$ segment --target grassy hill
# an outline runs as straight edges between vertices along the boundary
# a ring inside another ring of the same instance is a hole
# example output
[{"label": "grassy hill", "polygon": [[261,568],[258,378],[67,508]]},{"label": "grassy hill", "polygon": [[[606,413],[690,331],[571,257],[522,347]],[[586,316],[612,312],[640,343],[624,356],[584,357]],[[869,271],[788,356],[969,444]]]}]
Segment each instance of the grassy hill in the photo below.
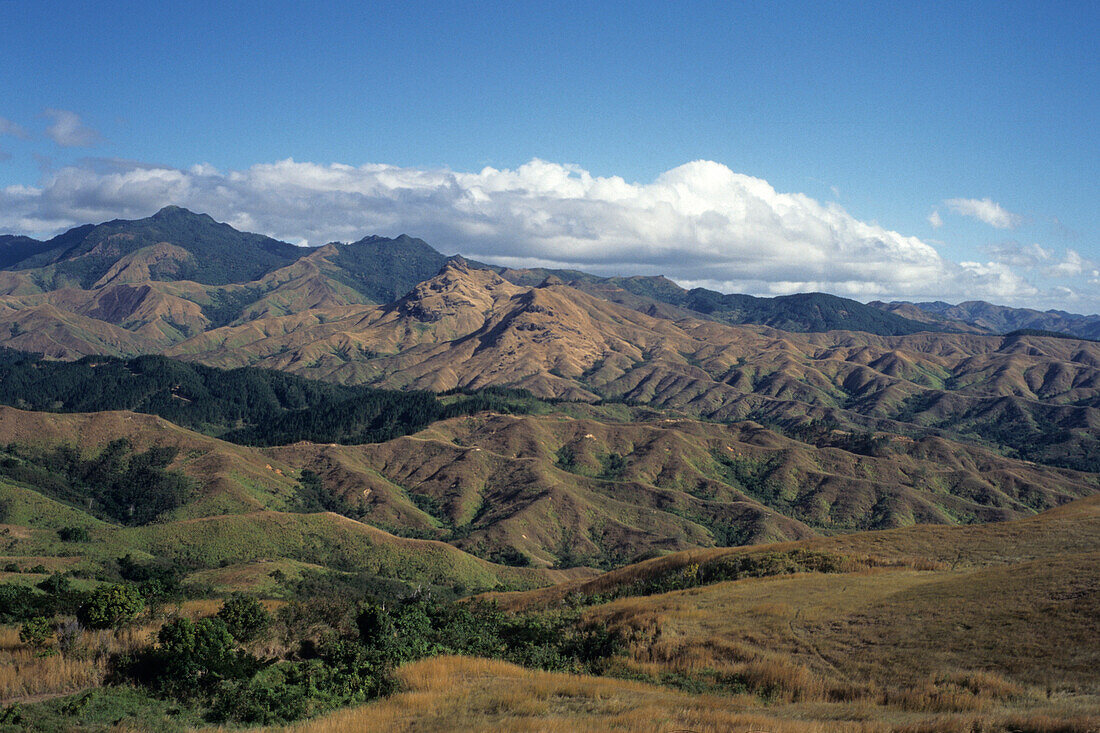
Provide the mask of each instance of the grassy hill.
[{"label": "grassy hill", "polygon": [[[646,553],[806,538],[819,534],[922,523],[965,524],[1026,516],[1097,491],[1096,476],[1029,464],[938,438],[919,440],[880,435],[876,456],[839,447],[817,448],[750,423],[728,426],[661,417],[645,422],[599,420],[599,412],[516,417],[490,412],[442,420],[415,434],[378,443],[355,445],[300,443],[262,449],[237,445],[187,430],[157,417],[125,412],[56,414],[0,408],[0,445],[14,444],[12,455],[50,456],[57,446],[80,445],[85,456],[94,457],[122,438],[136,455],[152,449],[174,451],[168,470],[181,472],[193,487],[186,500],[165,511],[164,520],[182,520],[274,512],[334,512],[399,534],[447,542],[474,555],[514,565],[614,567]],[[38,489],[78,509],[84,499],[78,488],[55,489],[43,482]],[[258,556],[217,557],[217,562],[258,560]],[[8,477],[33,482],[38,474],[9,473]],[[330,565],[333,561],[293,555],[293,559]]]},{"label": "grassy hill", "polygon": [[[822,713],[843,701],[872,700],[879,706],[874,719],[889,720],[889,709],[955,714],[985,712],[1001,707],[1032,707],[1045,700],[1061,704],[1060,719],[1083,713],[1091,723],[1067,724],[1067,730],[1088,730],[1100,712],[1100,652],[1092,642],[1100,630],[1100,581],[1094,569],[1100,556],[1100,500],[1093,496],[1025,520],[967,528],[915,527],[759,547],[680,553],[615,570],[596,578],[525,593],[495,596],[509,609],[547,608],[561,603],[581,610],[588,621],[608,625],[632,640],[617,675],[721,694],[753,693]],[[1036,723],[1006,730],[1045,730]]]}]

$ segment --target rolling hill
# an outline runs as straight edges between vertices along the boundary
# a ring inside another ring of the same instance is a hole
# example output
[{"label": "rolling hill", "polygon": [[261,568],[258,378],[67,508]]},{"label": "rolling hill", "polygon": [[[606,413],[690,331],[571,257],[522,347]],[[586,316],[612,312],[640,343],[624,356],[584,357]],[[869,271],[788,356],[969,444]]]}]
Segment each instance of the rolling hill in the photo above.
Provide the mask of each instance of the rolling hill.
[{"label": "rolling hill", "polygon": [[[262,449],[232,444],[178,427],[158,417],[125,412],[54,414],[0,408],[0,444],[39,450],[75,444],[91,457],[123,438],[135,453],[154,447],[174,449],[172,468],[191,478],[194,490],[187,500],[158,519],[167,523],[201,520],[229,537],[241,523],[279,526],[276,535],[286,539],[307,514],[325,509],[397,534],[445,542],[477,556],[530,567],[616,566],[648,553],[809,538],[815,535],[914,524],[972,524],[1024,517],[1097,491],[1097,476],[1029,464],[939,438],[883,437],[887,444],[876,456],[798,442],[749,422],[726,427],[686,419],[615,422],[571,415],[513,416],[485,413],[442,420],[413,435],[362,445],[300,443]],[[267,556],[331,565],[334,561],[324,545],[308,556],[249,547],[246,555],[203,556],[200,566],[257,560]],[[49,498],[51,485],[5,468],[10,481]],[[53,492],[70,513],[87,514],[82,498]],[[136,536],[158,529],[125,529]]]},{"label": "rolling hill", "polygon": [[549,280],[538,287],[517,286],[498,276],[456,260],[397,302],[381,307],[353,306],[321,312],[312,311],[208,331],[165,350],[168,355],[222,367],[259,366],[341,383],[439,391],[504,386],[523,388],[542,398],[593,401],[607,399],[656,406],[720,420],[750,419],[791,430],[817,424],[918,435],[940,434],[1005,448],[1024,458],[1096,472],[1100,347],[1095,343],[1030,335],[992,336],[924,333],[890,338],[857,332],[798,334],[760,327],[733,326],[692,318],[672,320],[650,316]]}]

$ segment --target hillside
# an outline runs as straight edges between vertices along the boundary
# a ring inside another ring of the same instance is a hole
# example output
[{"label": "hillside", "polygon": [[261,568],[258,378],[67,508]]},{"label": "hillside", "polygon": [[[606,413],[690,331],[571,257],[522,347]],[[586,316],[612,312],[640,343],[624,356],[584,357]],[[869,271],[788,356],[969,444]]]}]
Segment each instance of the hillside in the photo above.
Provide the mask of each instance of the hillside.
[{"label": "hillside", "polygon": [[[82,499],[67,501],[57,493],[57,478],[51,473],[12,472],[13,461],[6,455],[0,474],[0,500],[4,513],[5,554],[29,566],[61,559],[64,566],[91,576],[123,554],[171,560],[191,572],[261,563],[304,563],[333,570],[367,572],[381,577],[467,588],[543,584],[564,576],[558,571],[498,566],[438,541],[400,538],[353,519],[323,510],[301,467],[255,449],[236,446],[188,431],[153,416],[108,411],[78,415],[47,415],[4,408],[0,410],[0,444],[45,449],[55,446],[80,445],[84,455],[97,456],[113,441],[124,439],[135,453],[154,447],[175,449],[170,469],[189,478],[193,489],[184,504],[148,523],[128,526],[95,517]],[[88,540],[76,543],[59,540],[58,531],[66,527],[86,527],[91,534]]]},{"label": "hillside", "polygon": [[[1023,463],[938,438],[912,439],[883,435],[884,449],[871,456],[840,447],[816,448],[749,423],[727,426],[664,418],[646,422],[611,422],[559,414],[520,417],[488,413],[442,420],[415,434],[378,443],[345,446],[304,442],[264,449],[236,445],[189,431],[153,416],[115,411],[61,415],[0,408],[0,442],[22,462],[56,446],[81,445],[84,455],[94,456],[122,438],[135,453],[153,448],[175,450],[169,467],[190,478],[194,489],[185,500],[169,504],[160,520],[208,520],[238,525],[244,516],[274,521],[266,512],[297,513],[328,511],[398,534],[447,542],[476,556],[529,567],[616,566],[653,552],[809,538],[815,535],[922,523],[969,524],[1023,517],[1097,491],[1096,476]],[[58,493],[53,477],[4,469],[10,479],[85,514],[82,494]],[[332,564],[322,547],[316,556],[286,556],[297,561]],[[247,555],[216,558],[236,562],[262,558],[250,547]],[[60,461],[46,453],[42,465],[57,468]]]},{"label": "hillside", "polygon": [[[538,608],[563,604],[582,609],[585,619],[615,628],[633,641],[617,674],[716,693],[773,689],[772,697],[791,702],[876,698],[880,705],[958,713],[1044,697],[1062,701],[1066,718],[1071,710],[1100,714],[1100,683],[1094,639],[1100,631],[1100,585],[1094,569],[1100,549],[1100,504],[1094,496],[1024,520],[966,528],[916,527],[750,548],[681,553],[616,570],[596,578],[532,592],[494,596],[509,609]],[[880,707],[875,719],[889,718],[890,712]]]},{"label": "hillside", "polygon": [[797,334],[758,327],[737,327],[691,318],[672,320],[650,316],[551,281],[536,287],[517,286],[498,276],[454,261],[403,299],[384,307],[351,306],[322,313],[312,311],[209,331],[165,350],[168,355],[222,367],[259,366],[341,383],[439,391],[504,386],[521,387],[542,398],[591,401],[609,399],[656,406],[720,420],[750,419],[796,431],[819,425],[977,440],[1027,459],[1096,472],[1100,347],[1095,343],[1028,335],[996,336],[932,334],[886,337],[857,332]]}]

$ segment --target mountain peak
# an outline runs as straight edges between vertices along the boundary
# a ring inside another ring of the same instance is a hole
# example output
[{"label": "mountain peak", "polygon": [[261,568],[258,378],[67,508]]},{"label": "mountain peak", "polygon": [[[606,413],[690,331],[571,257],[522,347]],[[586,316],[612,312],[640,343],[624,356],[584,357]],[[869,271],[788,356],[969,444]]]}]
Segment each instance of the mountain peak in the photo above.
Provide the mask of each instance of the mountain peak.
[{"label": "mountain peak", "polygon": [[199,218],[213,220],[208,214],[199,214],[182,207],[174,205],[167,205],[159,210],[150,218],[154,219],[185,218]]},{"label": "mountain peak", "polygon": [[524,289],[507,282],[493,271],[470,268],[463,258],[455,257],[447,260],[436,276],[420,283],[393,306],[400,312],[425,322],[433,322],[462,315],[460,320],[482,320],[499,298],[507,299]]},{"label": "mountain peak", "polygon": [[458,272],[468,274],[470,271],[470,267],[468,261],[460,255],[454,255],[448,259],[441,271],[441,274],[449,269],[452,269]]}]

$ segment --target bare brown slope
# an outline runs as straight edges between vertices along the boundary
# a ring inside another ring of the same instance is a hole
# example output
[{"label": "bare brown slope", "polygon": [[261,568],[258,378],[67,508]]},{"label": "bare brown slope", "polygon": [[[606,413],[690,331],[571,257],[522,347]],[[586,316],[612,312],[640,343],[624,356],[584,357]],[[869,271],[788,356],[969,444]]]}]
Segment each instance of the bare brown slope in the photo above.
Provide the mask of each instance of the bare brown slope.
[{"label": "bare brown slope", "polygon": [[409,526],[483,554],[512,548],[539,562],[621,563],[642,552],[802,538],[816,533],[924,523],[986,522],[1024,516],[1097,491],[1096,476],[1005,459],[992,453],[939,438],[889,438],[881,456],[866,456],[835,448],[818,449],[749,423],[718,425],[688,420],[613,424],[562,416],[520,417],[487,414],[441,422],[416,435],[372,445],[320,447],[304,444],[269,450],[269,454],[320,473],[333,490],[383,526]]},{"label": "bare brown slope", "polygon": [[1088,456],[1100,449],[1100,344],[1066,339],[923,333],[895,338],[848,332],[795,334],[762,327],[736,327],[688,318],[675,321],[650,316],[550,281],[538,287],[516,286],[493,274],[454,263],[396,303],[383,307],[352,306],[313,310],[209,331],[168,349],[167,354],[223,367],[256,365],[339,382],[439,390],[506,385],[526,388],[539,396],[575,400],[618,399],[725,420],[752,419],[794,428],[814,421],[868,429],[984,439],[1038,459],[1096,471]]},{"label": "bare brown slope", "polygon": [[533,288],[512,285],[495,274],[453,263],[395,304],[375,309],[354,306],[315,314],[302,313],[210,331],[176,346],[167,353],[226,366],[254,364],[340,381],[443,389],[501,384],[527,386],[543,397],[610,396],[677,406],[690,405],[707,415],[736,411],[735,403],[746,394],[773,401],[797,401],[823,407],[859,406],[864,412],[889,411],[905,400],[932,390],[945,390],[969,397],[1013,397],[1073,406],[1100,395],[1100,344],[1061,339],[943,334],[885,337],[849,332],[794,334],[761,327],[736,327],[693,319],[655,318],[556,283]]}]

